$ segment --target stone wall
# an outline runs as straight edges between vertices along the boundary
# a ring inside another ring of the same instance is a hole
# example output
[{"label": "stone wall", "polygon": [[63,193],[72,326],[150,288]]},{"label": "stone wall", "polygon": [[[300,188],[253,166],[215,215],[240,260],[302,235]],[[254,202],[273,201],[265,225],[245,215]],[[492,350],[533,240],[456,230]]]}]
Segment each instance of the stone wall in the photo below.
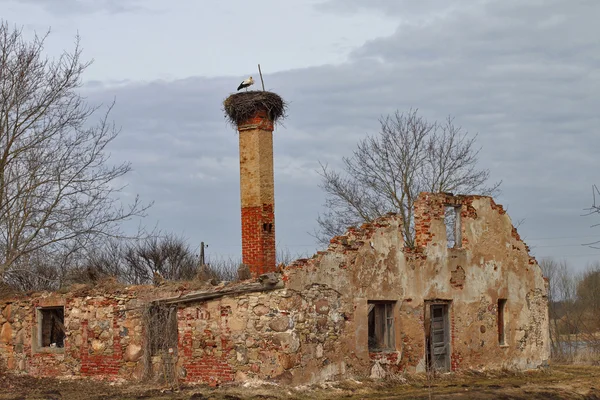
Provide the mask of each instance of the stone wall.
[{"label": "stone wall", "polygon": [[300,291],[286,289],[265,293],[222,298],[221,300],[183,306],[179,310],[179,333],[181,354],[178,363],[182,378],[187,381],[201,381],[216,383],[232,380],[243,381],[249,378],[274,379],[288,383],[299,383],[313,380],[324,375],[334,376],[345,372],[329,362],[324,354],[335,349],[344,329],[345,322],[344,313],[352,314],[352,309],[343,309],[338,293],[315,283]]},{"label": "stone wall", "polygon": [[[415,208],[416,248],[405,248],[399,216],[389,215],[332,239],[328,249],[317,253],[313,258],[297,260],[281,271],[284,288],[260,292],[219,295],[221,291],[243,286],[244,282],[197,291],[178,287],[162,288],[134,287],[83,294],[79,292],[38,294],[28,299],[16,299],[0,304],[0,358],[11,369],[39,376],[72,375],[139,380],[149,369],[159,376],[165,365],[164,355],[148,355],[147,336],[143,321],[143,311],[150,301],[175,296],[177,343],[169,357],[173,364],[173,376],[181,381],[214,383],[252,379],[271,379],[290,384],[302,384],[349,377],[383,376],[398,372],[424,372],[428,366],[426,333],[431,329],[430,305],[443,304],[448,311],[448,367],[452,370],[491,368],[533,369],[543,364],[549,355],[546,283],[538,266],[502,208],[487,197],[421,194]],[[65,306],[64,324],[67,332],[64,349],[36,348],[36,307]],[[390,327],[390,347],[383,351],[369,350],[369,312],[379,300],[391,305],[386,320]],[[460,206],[460,241],[452,248],[447,247],[444,205]],[[504,307],[504,343],[499,342],[498,306],[503,299],[507,301]],[[182,294],[211,292],[212,299],[191,300]]]},{"label": "stone wall", "polygon": [[[0,357],[9,370],[26,373],[36,376],[69,376],[74,375],[110,378],[138,379],[142,377],[143,371],[139,363],[142,353],[143,334],[140,317],[144,301],[138,299],[138,293],[132,290],[122,292],[86,295],[81,295],[76,292],[67,294],[51,293],[39,293],[30,298],[16,299],[0,304],[2,333],[0,340]],[[38,337],[38,307],[64,307],[64,325],[66,332],[64,347],[40,347]]]}]

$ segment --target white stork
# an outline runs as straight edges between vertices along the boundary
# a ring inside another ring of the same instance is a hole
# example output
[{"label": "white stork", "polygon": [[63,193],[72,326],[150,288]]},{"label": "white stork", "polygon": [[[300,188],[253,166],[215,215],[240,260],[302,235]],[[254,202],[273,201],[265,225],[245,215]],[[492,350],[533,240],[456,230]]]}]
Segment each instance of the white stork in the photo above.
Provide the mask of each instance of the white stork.
[{"label": "white stork", "polygon": [[237,89],[238,91],[242,89],[242,88],[246,88],[246,92],[248,87],[254,84],[254,81],[252,77],[250,76],[249,78],[241,82]]}]

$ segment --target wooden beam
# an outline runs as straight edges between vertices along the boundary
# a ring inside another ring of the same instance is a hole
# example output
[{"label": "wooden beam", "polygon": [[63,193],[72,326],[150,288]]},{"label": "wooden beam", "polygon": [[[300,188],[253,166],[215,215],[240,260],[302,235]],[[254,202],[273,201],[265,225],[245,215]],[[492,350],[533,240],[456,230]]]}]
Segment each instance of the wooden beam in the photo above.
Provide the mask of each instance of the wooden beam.
[{"label": "wooden beam", "polygon": [[225,288],[221,290],[205,291],[192,293],[178,297],[165,298],[152,301],[152,303],[169,305],[190,302],[198,302],[205,301],[226,296],[234,296],[240,294],[246,293],[270,291],[284,288],[284,283],[279,278],[273,283],[273,279],[267,280],[263,279],[264,282],[256,282],[240,284],[230,288]]}]

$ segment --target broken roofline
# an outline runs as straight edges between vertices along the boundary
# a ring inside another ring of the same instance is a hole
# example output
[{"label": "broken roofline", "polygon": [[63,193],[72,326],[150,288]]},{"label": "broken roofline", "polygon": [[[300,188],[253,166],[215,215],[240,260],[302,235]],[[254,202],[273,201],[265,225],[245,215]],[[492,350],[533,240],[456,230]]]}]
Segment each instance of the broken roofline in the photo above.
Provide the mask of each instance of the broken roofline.
[{"label": "broken roofline", "polygon": [[[460,218],[477,218],[477,212],[471,205],[474,200],[488,200],[491,209],[510,219],[502,205],[496,203],[492,196],[478,195],[456,195],[446,192],[420,192],[414,206],[414,216],[416,225],[422,217],[425,221],[426,230],[417,234],[414,247],[404,246],[403,251],[407,256],[412,254],[418,257],[423,257],[423,252],[428,243],[432,241],[432,237],[427,235],[428,226],[431,219],[436,218],[442,219],[445,206],[461,206]],[[312,264],[319,260],[327,253],[339,251],[340,247],[345,251],[356,251],[371,239],[375,230],[389,226],[393,223],[398,225],[401,230],[402,220],[398,213],[390,212],[368,223],[364,223],[359,227],[349,227],[344,234],[332,238],[326,250],[319,251],[310,258],[302,258],[291,262],[285,268],[300,268],[308,264]],[[512,230],[511,234],[517,241],[522,243],[529,256],[529,265],[537,264],[536,258],[529,254],[530,248],[521,238],[511,221]],[[439,206],[436,214],[432,209],[432,205]],[[463,246],[458,246],[458,251]]]},{"label": "broken roofline", "polygon": [[[337,251],[341,248],[345,251],[356,251],[369,240],[377,229],[388,227],[392,224],[402,225],[401,217],[396,213],[391,212],[359,227],[349,227],[343,235],[333,237],[326,251],[319,251],[309,259],[303,258],[293,261],[283,268],[283,276],[278,273],[270,273],[261,275],[254,281],[227,282],[223,285],[204,290],[186,289],[182,290],[173,288],[175,293],[179,292],[179,295],[166,298],[150,300],[149,303],[162,304],[174,304],[198,301],[204,301],[227,296],[234,296],[238,294],[269,291],[284,288],[287,280],[286,271],[296,268],[300,268],[308,264],[313,264],[328,253]],[[492,209],[497,211],[501,215],[507,214],[502,205],[496,203],[491,196],[475,195],[454,195],[450,193],[441,193],[421,192],[415,204],[415,221],[422,217],[431,218],[437,215],[431,211],[432,204],[443,206],[437,212],[443,212],[444,205],[466,206],[461,210],[461,218],[476,217],[476,212],[470,205],[475,199],[487,199]],[[408,256],[412,254],[422,258],[424,248],[423,241],[416,241],[417,246],[413,248],[404,247],[403,251]],[[513,225],[512,230],[512,237],[523,243],[525,250],[529,253],[529,248],[521,239],[516,229]],[[134,290],[148,285],[128,285],[125,289]],[[529,264],[538,264],[534,257],[529,256]],[[111,292],[110,288],[101,292],[106,293]],[[1,303],[12,301],[5,298]],[[426,209],[419,213],[419,208]]]}]

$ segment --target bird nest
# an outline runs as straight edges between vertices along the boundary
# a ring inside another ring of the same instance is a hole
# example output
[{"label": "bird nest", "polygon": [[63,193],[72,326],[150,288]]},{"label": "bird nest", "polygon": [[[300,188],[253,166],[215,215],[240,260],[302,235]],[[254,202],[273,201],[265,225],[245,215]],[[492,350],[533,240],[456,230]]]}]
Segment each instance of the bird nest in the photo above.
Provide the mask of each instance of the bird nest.
[{"label": "bird nest", "polygon": [[287,103],[278,95],[272,92],[264,91],[249,91],[245,92],[241,92],[230,95],[223,103],[223,108],[225,112],[225,118],[231,123],[236,126],[255,116],[257,112],[266,112],[269,119],[274,123],[282,120],[286,118]]}]

